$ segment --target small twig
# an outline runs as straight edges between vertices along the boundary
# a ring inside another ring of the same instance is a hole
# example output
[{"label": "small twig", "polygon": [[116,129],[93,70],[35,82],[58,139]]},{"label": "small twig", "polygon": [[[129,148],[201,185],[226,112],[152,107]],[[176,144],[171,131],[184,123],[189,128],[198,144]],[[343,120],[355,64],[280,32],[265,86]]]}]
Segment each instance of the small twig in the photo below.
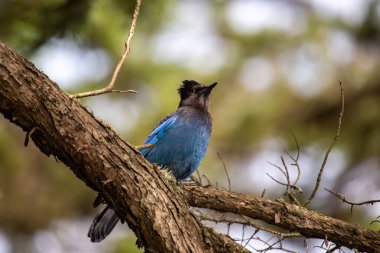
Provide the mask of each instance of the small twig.
[{"label": "small twig", "polygon": [[293,137],[297,147],[297,156],[295,158],[286,151],[288,150],[284,150],[284,151],[288,156],[289,158],[293,160],[294,163],[290,165],[292,165],[295,166],[297,170],[297,176],[295,180],[292,184],[292,185],[296,185],[298,182],[301,176],[301,170],[299,165],[298,162],[300,154],[300,148],[297,139],[293,133]]},{"label": "small twig", "polygon": [[264,198],[266,191],[266,190],[265,188],[262,192],[261,197],[262,198]]},{"label": "small twig", "polygon": [[223,215],[219,217],[210,216],[200,212],[192,212],[202,220],[206,220],[211,221],[218,223],[220,222],[230,224],[234,223],[253,227],[273,234],[278,236],[282,238],[293,237],[302,237],[301,233],[296,232],[292,232],[284,233],[268,228],[265,227],[256,223],[250,218],[242,215],[237,218],[232,218],[228,217],[225,215]]},{"label": "small twig", "polygon": [[329,243],[327,235],[326,234],[323,242],[327,248],[329,245]]},{"label": "small twig", "polygon": [[380,216],[376,216],[378,217],[374,220],[370,222],[370,226],[371,225],[375,223],[380,223]]},{"label": "small twig", "polygon": [[280,181],[271,176],[269,173],[266,173],[266,175],[272,179],[274,181],[279,184],[283,186],[287,186],[287,184]]},{"label": "small twig", "polygon": [[261,229],[256,228],[254,232],[248,239],[246,242],[247,243],[243,246],[246,247],[253,238],[260,230]]},{"label": "small twig", "polygon": [[139,151],[143,149],[150,148],[154,146],[154,144],[150,143],[146,144],[140,145],[135,146],[135,148],[138,152]]},{"label": "small twig", "polygon": [[243,245],[245,234],[245,225],[242,225],[242,236],[241,245]]},{"label": "small twig", "polygon": [[227,235],[229,236],[230,231],[231,223],[227,223]]},{"label": "small twig", "polygon": [[212,186],[212,184],[208,177],[207,176],[203,174],[202,177],[202,178],[206,179],[207,183],[208,184],[203,187],[207,187]]},{"label": "small twig", "polygon": [[125,44],[125,49],[113,73],[111,80],[107,86],[103,88],[97,90],[80,93],[72,95],[70,95],[70,97],[75,98],[79,98],[98,95],[101,94],[112,92],[116,92],[121,93],[127,92],[136,93],[136,91],[132,90],[120,91],[122,90],[113,90],[115,83],[120,71],[124,64],[125,60],[127,57],[130,51],[131,43],[134,33],[141,4],[142,0],[137,0],[132,18],[131,26],[129,32],[129,34],[127,40]]},{"label": "small twig", "polygon": [[197,168],[196,173],[200,182],[201,183],[202,183],[201,180],[201,176],[199,171]]},{"label": "small twig", "polygon": [[332,253],[336,251],[337,250],[339,250],[339,252],[345,252],[340,248],[343,246],[332,244],[327,244],[326,242],[322,242],[321,245],[317,245],[312,248],[318,248],[324,250],[326,250],[326,253]]},{"label": "small twig", "polygon": [[326,188],[324,188],[324,189],[332,194],[341,200],[342,200],[342,202],[349,204],[351,207],[351,215],[352,217],[353,210],[353,206],[368,205],[372,205],[376,203],[380,203],[380,199],[376,200],[371,200],[360,202],[354,202],[347,200],[345,196],[344,195],[333,191]]},{"label": "small twig", "polygon": [[198,168],[196,171],[196,175],[194,174],[190,176],[191,180],[192,180],[198,185],[203,187],[201,173],[200,175],[200,171]]},{"label": "small twig", "polygon": [[300,205],[298,200],[296,199],[295,195],[299,193],[302,193],[302,189],[296,185],[299,179],[301,174],[300,172],[300,168],[298,164],[299,154],[299,146],[297,140],[295,139],[296,141],[298,153],[297,151],[297,156],[295,159],[287,150],[283,150],[286,154],[294,163],[290,165],[298,167],[297,168],[297,176],[293,183],[291,183],[290,174],[288,167],[283,156],[281,156],[281,160],[283,168],[279,166],[268,161],[269,164],[276,168],[284,175],[286,179],[286,183],[284,183],[276,179],[270,175],[271,174],[266,173],[270,178],[279,184],[286,187],[284,192],[283,195],[289,197],[290,202],[295,203],[297,203],[297,205]]},{"label": "small twig", "polygon": [[285,162],[284,158],[281,156],[282,163],[285,169],[286,174],[285,175],[287,179],[287,185],[286,192],[283,194],[288,197],[291,203],[295,203],[300,206],[301,205],[297,198],[294,196],[296,195],[303,192],[301,188],[297,186],[297,184],[301,176],[301,170],[299,165],[298,162],[300,154],[300,151],[298,142],[295,136],[296,135],[293,135],[297,148],[297,153],[296,157],[294,157],[285,149],[284,151],[286,154],[293,162],[291,165],[296,167],[297,171],[297,176],[293,183],[290,183],[290,176],[289,171]]},{"label": "small twig", "polygon": [[192,175],[191,174],[190,178],[196,185],[201,186],[202,186],[201,182],[199,180],[196,176]]},{"label": "small twig", "polygon": [[267,163],[278,169],[286,178],[286,174],[281,167],[275,164],[268,161],[267,162]]},{"label": "small twig", "polygon": [[298,191],[293,192],[295,193],[286,193],[286,196],[288,196],[290,201],[290,203],[294,204],[294,203],[299,206],[301,206],[300,202],[298,200],[294,195],[300,192]]},{"label": "small twig", "polygon": [[[286,180],[286,184],[278,180],[273,177],[268,173],[266,173],[268,177],[269,177],[274,181],[279,184],[286,187],[286,189],[284,193],[283,194],[284,196],[288,196],[291,203],[296,203],[297,205],[301,205],[295,196],[295,195],[302,192],[302,189],[294,184],[290,184],[290,176],[288,168],[284,159],[282,155],[281,157],[281,161],[284,168],[284,169],[279,166],[269,162],[268,163],[281,171],[281,173],[285,176]],[[288,156],[290,156],[293,161],[294,159],[290,154],[285,151],[286,152]],[[294,181],[297,182],[298,180],[298,176],[301,174],[298,174],[297,179]]]},{"label": "small twig", "polygon": [[135,90],[113,90],[115,89],[109,91],[106,93],[139,93]]},{"label": "small twig", "polygon": [[324,189],[334,195],[340,199],[344,202],[351,205],[359,205],[357,206],[369,204],[373,205],[375,203],[380,203],[380,199],[376,200],[371,200],[360,202],[352,202],[346,199],[345,196],[339,193],[333,191],[326,188]]},{"label": "small twig", "polygon": [[304,248],[306,248],[306,253],[310,252],[309,251],[309,247],[308,242],[306,238],[304,238]]},{"label": "small twig", "polygon": [[225,172],[228,180],[228,190],[231,191],[231,183],[228,171],[226,167],[225,163],[222,158],[219,152],[217,152],[217,154],[220,160],[221,161]]},{"label": "small twig", "polygon": [[341,246],[337,245],[336,245],[332,248],[327,250],[326,253],[331,253],[335,251],[336,250],[341,248]]},{"label": "small twig", "polygon": [[[268,246],[269,247],[262,252],[266,252],[275,248],[273,248],[276,244],[280,243],[280,246],[277,248],[281,250],[286,250],[282,248],[281,240],[282,241],[286,238],[279,238],[281,239],[277,239],[279,240],[275,242]],[[287,249],[287,252],[294,252],[292,251],[288,251]]]},{"label": "small twig", "polygon": [[30,136],[37,130],[37,127],[33,127],[32,129],[28,131],[25,137],[24,144],[25,147],[28,145]]},{"label": "small twig", "polygon": [[290,195],[290,186],[291,182],[290,184],[289,172],[287,166],[283,157],[284,156],[281,156],[281,160],[286,173],[285,175],[286,175],[287,184],[286,187],[286,193],[289,193]]},{"label": "small twig", "polygon": [[305,207],[312,201],[317,192],[318,191],[322,176],[324,169],[331,151],[337,142],[340,136],[341,127],[342,119],[344,111],[344,89],[343,85],[341,81],[339,81],[339,83],[341,91],[341,109],[338,121],[338,125],[337,127],[335,136],[326,153],[320,169],[317,178],[314,188],[311,194],[307,200],[304,204]]}]

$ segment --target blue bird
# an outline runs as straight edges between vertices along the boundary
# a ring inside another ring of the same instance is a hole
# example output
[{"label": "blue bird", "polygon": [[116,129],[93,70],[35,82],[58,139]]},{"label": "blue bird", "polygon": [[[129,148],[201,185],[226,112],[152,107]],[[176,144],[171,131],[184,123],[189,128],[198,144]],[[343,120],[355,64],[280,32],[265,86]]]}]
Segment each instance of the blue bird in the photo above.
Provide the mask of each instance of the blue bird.
[{"label": "blue bird", "polygon": [[[183,180],[190,176],[198,167],[207,150],[212,129],[212,119],[209,109],[209,95],[217,83],[207,86],[192,80],[185,80],[178,90],[180,97],[180,102],[177,110],[166,116],[159,122],[146,140],[144,144],[152,144],[149,148],[145,148],[140,151],[149,162],[160,165],[161,167],[166,168],[172,173],[177,180]],[[114,211],[106,205],[95,217],[89,229],[88,235],[92,242],[100,242],[108,236],[118,222],[119,218]]]}]

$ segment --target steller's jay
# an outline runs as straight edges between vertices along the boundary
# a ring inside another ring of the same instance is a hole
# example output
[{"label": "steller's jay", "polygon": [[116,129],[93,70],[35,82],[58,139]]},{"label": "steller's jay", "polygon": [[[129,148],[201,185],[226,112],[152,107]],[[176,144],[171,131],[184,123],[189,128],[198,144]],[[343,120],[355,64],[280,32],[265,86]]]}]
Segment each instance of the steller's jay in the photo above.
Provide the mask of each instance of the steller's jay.
[{"label": "steller's jay", "polygon": [[[183,180],[190,176],[198,167],[206,152],[208,145],[212,129],[212,118],[209,111],[209,96],[212,90],[218,84],[215,83],[209,86],[204,85],[195,81],[185,80],[178,90],[180,97],[180,101],[178,109],[174,112],[166,116],[159,122],[146,140],[144,144],[154,144],[150,147],[139,150],[149,162],[157,164],[168,169],[174,176],[178,180]],[[89,229],[88,235],[92,242],[99,242],[109,235],[119,220],[115,212],[106,205],[95,217]]]}]

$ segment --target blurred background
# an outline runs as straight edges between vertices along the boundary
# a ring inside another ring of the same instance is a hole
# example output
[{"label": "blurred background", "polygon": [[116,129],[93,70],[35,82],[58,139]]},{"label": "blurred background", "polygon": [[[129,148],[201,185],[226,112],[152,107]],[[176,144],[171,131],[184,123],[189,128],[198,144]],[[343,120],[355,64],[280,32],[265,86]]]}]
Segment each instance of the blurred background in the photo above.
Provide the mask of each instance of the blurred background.
[{"label": "blurred background", "polygon": [[[131,52],[116,83],[116,89],[136,89],[138,94],[109,94],[80,100],[97,117],[110,125],[127,141],[135,145],[142,144],[156,123],[166,114],[176,109],[179,99],[176,91],[182,80],[193,79],[206,84],[220,82],[211,97],[211,109],[214,120],[213,135],[208,152],[199,169],[214,184],[227,189],[227,179],[218,152],[224,160],[231,179],[232,190],[260,196],[265,188],[265,197],[274,199],[282,196],[284,187],[270,179],[266,173],[284,182],[281,172],[268,163],[281,164],[281,155],[290,165],[291,161],[284,153],[284,148],[292,154],[296,154],[295,135],[300,145],[300,164],[302,173],[299,185],[305,192],[299,198],[304,201],[312,190],[325,152],[333,139],[340,109],[340,91],[338,80],[342,81],[345,87],[346,109],[339,142],[331,153],[322,179],[321,188],[309,207],[327,215],[379,230],[380,223],[369,224],[380,214],[380,205],[354,207],[352,216],[348,206],[322,188],[332,189],[343,194],[351,201],[361,201],[380,198],[380,30],[380,0],[285,0],[257,1],[253,0],[217,1],[185,0],[170,0],[143,1]],[[45,157],[32,143],[26,148],[22,145],[26,134],[0,116],[0,253],[91,252],[99,253],[140,252],[135,246],[135,238],[125,225],[119,225],[109,238],[100,244],[92,244],[87,237],[87,230],[95,211],[91,206],[96,194],[53,158]],[[0,40],[26,57],[43,71],[67,93],[75,93],[103,87],[108,83],[114,67],[123,51],[135,2],[120,0],[82,0],[26,0],[22,1],[0,0]],[[302,238],[285,241],[286,248],[298,252],[306,252]],[[322,244],[321,240],[309,240],[309,252],[326,252],[314,247]],[[236,238],[242,238],[242,226],[231,226],[231,235]],[[262,244],[254,241],[247,246],[251,250],[264,248]],[[253,233],[253,229],[246,228],[244,233],[247,238]],[[296,170],[290,166],[291,178],[295,178]],[[219,224],[218,229],[225,232],[227,226]],[[260,232],[261,238],[269,238],[268,234]]]}]

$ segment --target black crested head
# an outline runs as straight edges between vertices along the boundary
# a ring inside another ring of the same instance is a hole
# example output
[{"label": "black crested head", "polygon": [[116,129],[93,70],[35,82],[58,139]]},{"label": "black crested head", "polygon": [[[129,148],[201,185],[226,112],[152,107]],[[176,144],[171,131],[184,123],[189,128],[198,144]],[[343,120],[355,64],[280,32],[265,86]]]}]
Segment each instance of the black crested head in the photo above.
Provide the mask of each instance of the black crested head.
[{"label": "black crested head", "polygon": [[184,80],[183,83],[178,90],[179,95],[180,93],[181,100],[185,99],[193,94],[197,93],[197,91],[205,87],[207,87],[206,86],[193,80]]},{"label": "black crested head", "polygon": [[183,83],[178,90],[180,97],[181,101],[180,102],[179,107],[184,106],[191,106],[201,108],[207,110],[208,110],[209,104],[209,96],[212,90],[217,84],[216,82],[208,86],[204,85],[193,80],[184,80]]}]

